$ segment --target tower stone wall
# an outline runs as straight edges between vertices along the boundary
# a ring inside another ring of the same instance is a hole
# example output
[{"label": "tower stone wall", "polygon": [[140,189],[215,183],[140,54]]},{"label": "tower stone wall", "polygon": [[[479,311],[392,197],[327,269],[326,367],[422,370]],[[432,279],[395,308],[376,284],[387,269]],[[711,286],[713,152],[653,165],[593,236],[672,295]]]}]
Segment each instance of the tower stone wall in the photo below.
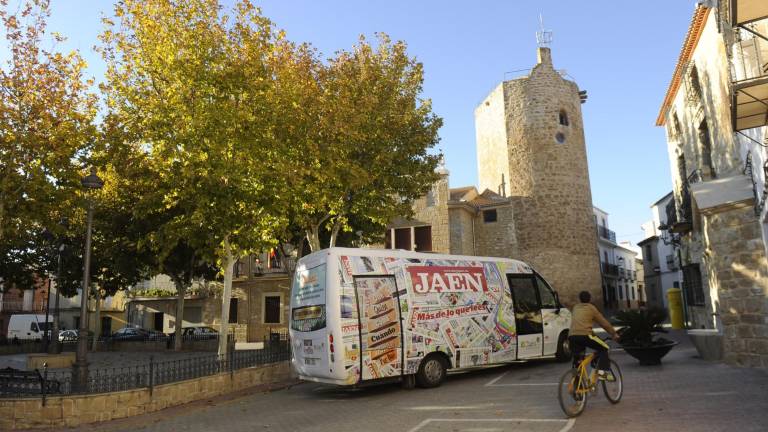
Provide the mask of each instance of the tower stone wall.
[{"label": "tower stone wall", "polygon": [[603,304],[595,223],[592,216],[592,202],[578,85],[562,77],[553,67],[549,48],[539,48],[539,62],[527,77],[506,81],[491,93],[474,112],[476,119],[480,190],[487,188],[498,192],[503,173],[506,184],[503,189],[512,200],[518,253],[516,257],[529,263],[547,279],[560,294],[564,302],[573,304],[580,290],[591,291],[595,304]]}]

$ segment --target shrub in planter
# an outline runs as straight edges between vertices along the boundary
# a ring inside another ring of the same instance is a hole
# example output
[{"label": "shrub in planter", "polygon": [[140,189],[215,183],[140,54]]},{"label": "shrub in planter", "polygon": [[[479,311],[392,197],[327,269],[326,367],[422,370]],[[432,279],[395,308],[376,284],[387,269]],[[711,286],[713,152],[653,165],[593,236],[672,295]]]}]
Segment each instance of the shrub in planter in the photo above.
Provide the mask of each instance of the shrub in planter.
[{"label": "shrub in planter", "polygon": [[655,335],[659,333],[667,333],[662,324],[667,318],[667,310],[660,308],[649,308],[645,309],[629,310],[618,312],[615,317],[617,325],[622,328],[618,331],[620,336],[619,342],[627,353],[638,359],[641,365],[656,365],[661,363],[661,359],[678,343]]}]

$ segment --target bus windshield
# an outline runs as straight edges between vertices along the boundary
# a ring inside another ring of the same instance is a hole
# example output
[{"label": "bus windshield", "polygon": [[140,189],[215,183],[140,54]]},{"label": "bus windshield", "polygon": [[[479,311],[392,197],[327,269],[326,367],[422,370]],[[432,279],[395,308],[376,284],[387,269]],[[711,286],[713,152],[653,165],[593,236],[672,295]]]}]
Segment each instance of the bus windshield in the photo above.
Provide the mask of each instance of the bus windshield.
[{"label": "bus windshield", "polygon": [[291,327],[293,330],[306,332],[315,331],[326,327],[326,310],[325,306],[326,298],[326,264],[320,264],[322,265],[301,271],[297,271],[293,282],[291,296],[292,296]]}]

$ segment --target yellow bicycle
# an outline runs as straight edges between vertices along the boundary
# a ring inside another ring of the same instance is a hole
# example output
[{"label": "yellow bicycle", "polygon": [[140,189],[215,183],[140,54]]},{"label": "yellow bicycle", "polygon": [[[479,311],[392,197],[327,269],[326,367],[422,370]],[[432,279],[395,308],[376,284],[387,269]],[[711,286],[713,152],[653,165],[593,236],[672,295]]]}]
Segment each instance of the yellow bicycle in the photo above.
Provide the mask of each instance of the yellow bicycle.
[{"label": "yellow bicycle", "polygon": [[616,361],[610,360],[610,371],[615,379],[611,381],[598,379],[596,364],[596,356],[593,352],[580,359],[574,359],[574,367],[564,373],[559,382],[558,397],[561,408],[568,417],[575,417],[580,415],[585,409],[588,396],[597,392],[598,382],[602,382],[603,391],[607,399],[613,404],[619,403],[623,393],[623,381],[621,371]]}]

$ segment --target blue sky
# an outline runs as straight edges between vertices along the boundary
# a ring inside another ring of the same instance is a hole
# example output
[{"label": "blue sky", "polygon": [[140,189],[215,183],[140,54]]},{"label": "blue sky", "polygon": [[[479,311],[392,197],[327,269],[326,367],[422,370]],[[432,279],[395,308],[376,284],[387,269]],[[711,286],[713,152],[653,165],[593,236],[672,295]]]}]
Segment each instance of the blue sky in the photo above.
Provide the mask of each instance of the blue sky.
[{"label": "blue sky", "polygon": [[[326,56],[352,46],[360,34],[371,36],[378,31],[409,43],[409,53],[425,64],[424,96],[432,99],[434,111],[444,119],[440,147],[445,154],[452,187],[477,184],[473,109],[509,72],[532,67],[536,60],[536,32],[539,28],[538,15],[543,15],[545,27],[555,32],[552,50],[555,67],[566,71],[590,97],[583,110],[593,198],[594,204],[610,214],[609,223],[619,239],[637,242],[642,238],[640,224],[651,218],[649,206],[671,189],[670,172],[663,129],[654,124],[695,5],[694,0],[647,0],[643,2],[597,0],[581,1],[423,1],[253,0],[292,40],[312,43]],[[89,62],[91,73],[99,80],[104,68],[100,58],[92,49],[101,28],[100,13],[111,13],[111,0],[52,0],[53,14],[49,27],[69,37],[63,48],[80,50]]]}]

